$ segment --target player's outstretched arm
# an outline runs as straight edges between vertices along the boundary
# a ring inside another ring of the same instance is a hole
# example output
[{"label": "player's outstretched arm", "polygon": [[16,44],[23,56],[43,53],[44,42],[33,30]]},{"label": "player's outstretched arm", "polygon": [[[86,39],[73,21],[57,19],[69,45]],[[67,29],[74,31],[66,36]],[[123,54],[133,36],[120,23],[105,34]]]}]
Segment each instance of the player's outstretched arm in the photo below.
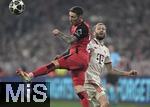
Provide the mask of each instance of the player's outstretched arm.
[{"label": "player's outstretched arm", "polygon": [[110,62],[109,64],[105,64],[106,67],[110,74],[111,73],[116,75],[129,76],[136,76],[137,75],[137,71],[135,70],[126,71],[122,71],[117,69],[112,68],[112,64]]},{"label": "player's outstretched arm", "polygon": [[77,39],[75,36],[69,36],[65,34],[57,29],[55,29],[51,32],[56,36],[59,36],[59,34],[62,39],[63,39],[69,44],[74,42],[78,40]]}]

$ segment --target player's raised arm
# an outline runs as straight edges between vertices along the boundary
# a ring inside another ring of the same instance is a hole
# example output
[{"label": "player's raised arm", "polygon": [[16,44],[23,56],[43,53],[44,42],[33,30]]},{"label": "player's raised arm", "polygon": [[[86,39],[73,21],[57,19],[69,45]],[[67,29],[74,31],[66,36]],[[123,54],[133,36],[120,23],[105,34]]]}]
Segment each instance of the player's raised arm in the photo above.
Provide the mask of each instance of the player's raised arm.
[{"label": "player's raised arm", "polygon": [[59,36],[63,39],[68,43],[70,44],[71,43],[77,40],[77,38],[76,37],[67,35],[57,29],[55,29],[51,32],[56,36]]},{"label": "player's raised arm", "polygon": [[69,44],[79,40],[87,36],[89,32],[88,29],[88,28],[84,23],[83,25],[81,21],[81,25],[79,26],[78,27],[73,35],[67,35],[60,31],[61,30],[55,29],[51,32],[56,36],[59,36],[64,39],[68,44],[69,42]]},{"label": "player's raised arm", "polygon": [[110,63],[106,64],[105,63],[106,69],[107,67],[108,72],[116,75],[129,76],[136,76],[137,75],[137,71],[136,70],[124,71],[119,70],[114,68],[112,68],[112,64]]}]

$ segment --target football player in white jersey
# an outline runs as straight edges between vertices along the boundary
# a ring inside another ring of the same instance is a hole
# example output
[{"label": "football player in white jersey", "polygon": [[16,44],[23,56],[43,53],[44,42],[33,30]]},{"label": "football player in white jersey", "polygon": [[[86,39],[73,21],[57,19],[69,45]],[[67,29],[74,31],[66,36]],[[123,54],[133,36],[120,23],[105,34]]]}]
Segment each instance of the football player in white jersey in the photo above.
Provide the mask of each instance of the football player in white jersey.
[{"label": "football player in white jersey", "polygon": [[132,76],[137,75],[137,71],[133,70],[127,71],[122,71],[115,69],[112,68],[112,66],[110,56],[109,49],[104,45],[103,40],[106,36],[106,26],[102,23],[97,23],[95,26],[93,35],[94,37],[90,42],[87,47],[87,49],[90,55],[91,55],[89,65],[85,75],[85,82],[84,86],[88,93],[89,98],[95,107],[109,107],[109,102],[106,95],[105,90],[102,85],[101,83],[101,79],[100,77],[102,73],[104,70],[104,66],[106,67],[109,73],[112,73],[117,75]]}]

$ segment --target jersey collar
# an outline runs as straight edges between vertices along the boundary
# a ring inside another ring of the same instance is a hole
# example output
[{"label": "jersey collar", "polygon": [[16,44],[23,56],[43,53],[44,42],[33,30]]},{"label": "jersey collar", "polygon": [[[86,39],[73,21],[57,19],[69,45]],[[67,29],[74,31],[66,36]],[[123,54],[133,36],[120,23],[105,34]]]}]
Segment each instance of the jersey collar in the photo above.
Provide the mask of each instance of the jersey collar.
[{"label": "jersey collar", "polygon": [[104,41],[102,40],[97,40],[95,37],[94,40],[96,43],[96,44],[104,46],[102,45],[104,45]]}]

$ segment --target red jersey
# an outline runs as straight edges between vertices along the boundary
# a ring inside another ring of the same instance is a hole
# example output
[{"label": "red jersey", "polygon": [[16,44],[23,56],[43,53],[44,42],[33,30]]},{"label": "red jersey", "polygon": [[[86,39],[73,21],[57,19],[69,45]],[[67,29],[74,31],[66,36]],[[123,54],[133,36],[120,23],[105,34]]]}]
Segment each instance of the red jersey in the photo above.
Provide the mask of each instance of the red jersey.
[{"label": "red jersey", "polygon": [[82,22],[76,25],[72,25],[70,29],[70,32],[72,36],[76,36],[76,37],[78,40],[77,41],[72,43],[70,49],[71,50],[75,50],[77,48],[80,50],[86,50],[87,45],[89,42],[89,38],[90,32],[89,34],[90,29],[89,31],[89,25],[86,23],[82,21]]}]

